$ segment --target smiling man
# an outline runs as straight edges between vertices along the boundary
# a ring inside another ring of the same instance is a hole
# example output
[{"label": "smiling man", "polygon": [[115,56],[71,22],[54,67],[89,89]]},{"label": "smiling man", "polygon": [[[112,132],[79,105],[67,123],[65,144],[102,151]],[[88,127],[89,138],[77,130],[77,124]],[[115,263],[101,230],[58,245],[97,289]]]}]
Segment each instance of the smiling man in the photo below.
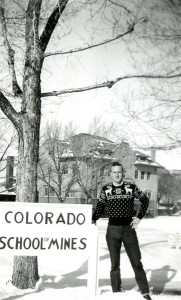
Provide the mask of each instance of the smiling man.
[{"label": "smiling man", "polygon": [[[136,229],[140,221],[144,216],[148,208],[149,200],[147,196],[141,191],[138,188],[135,184],[124,182],[123,177],[123,166],[118,162],[113,162],[111,169],[111,174],[112,182],[106,185],[102,188],[97,206],[92,218],[94,224],[97,221],[103,212],[106,204],[108,205],[108,216],[109,220],[107,229],[106,238],[107,243],[110,254],[111,264],[111,269],[110,274],[112,289],[113,292],[121,292],[120,257],[122,242],[124,246],[134,271],[136,280],[140,290],[144,298],[150,300],[148,281],[141,261],[141,254],[135,228]],[[135,198],[141,202],[140,210],[135,218],[134,203]]]}]

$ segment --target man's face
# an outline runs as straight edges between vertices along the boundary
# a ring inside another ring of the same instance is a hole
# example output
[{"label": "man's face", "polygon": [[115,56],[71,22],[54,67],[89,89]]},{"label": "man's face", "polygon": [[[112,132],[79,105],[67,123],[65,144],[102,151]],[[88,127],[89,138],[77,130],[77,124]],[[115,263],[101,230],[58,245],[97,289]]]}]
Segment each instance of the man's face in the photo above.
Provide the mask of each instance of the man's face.
[{"label": "man's face", "polygon": [[122,180],[122,167],[120,166],[113,166],[111,170],[111,174],[110,174],[113,181],[113,183],[118,184],[120,184]]}]

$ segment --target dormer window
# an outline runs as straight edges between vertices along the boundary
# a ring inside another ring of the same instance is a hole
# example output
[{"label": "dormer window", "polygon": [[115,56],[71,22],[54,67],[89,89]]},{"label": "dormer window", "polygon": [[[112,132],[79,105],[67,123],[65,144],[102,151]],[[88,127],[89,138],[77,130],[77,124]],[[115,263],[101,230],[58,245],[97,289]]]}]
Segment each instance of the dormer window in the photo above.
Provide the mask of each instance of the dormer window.
[{"label": "dormer window", "polygon": [[146,161],[146,157],[139,157],[141,161]]}]

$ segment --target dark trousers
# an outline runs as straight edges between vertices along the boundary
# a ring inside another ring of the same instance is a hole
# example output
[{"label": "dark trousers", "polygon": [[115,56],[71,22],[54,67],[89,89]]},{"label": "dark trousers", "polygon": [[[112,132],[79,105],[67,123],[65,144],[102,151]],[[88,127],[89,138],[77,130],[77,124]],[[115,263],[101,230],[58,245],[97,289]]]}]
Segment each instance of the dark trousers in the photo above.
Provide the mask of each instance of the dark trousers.
[{"label": "dark trousers", "polygon": [[142,294],[149,293],[149,288],[148,283],[144,269],[141,260],[141,254],[138,242],[136,231],[129,226],[118,226],[108,225],[106,236],[107,243],[110,254],[111,264],[111,268],[110,275],[112,288],[113,292],[119,292],[121,288],[120,262],[120,257],[122,242],[124,246],[134,271],[136,280],[140,290]]}]

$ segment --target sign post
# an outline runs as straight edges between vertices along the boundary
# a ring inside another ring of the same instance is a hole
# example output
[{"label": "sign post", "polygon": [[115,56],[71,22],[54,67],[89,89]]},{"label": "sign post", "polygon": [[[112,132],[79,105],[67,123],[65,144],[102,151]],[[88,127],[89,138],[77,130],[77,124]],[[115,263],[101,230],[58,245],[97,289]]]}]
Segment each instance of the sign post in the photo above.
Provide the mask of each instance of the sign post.
[{"label": "sign post", "polygon": [[98,287],[98,270],[99,252],[99,242],[98,231],[96,225],[92,224],[89,238],[90,238],[89,254],[88,263],[88,293],[90,297],[95,296],[96,296]]}]

